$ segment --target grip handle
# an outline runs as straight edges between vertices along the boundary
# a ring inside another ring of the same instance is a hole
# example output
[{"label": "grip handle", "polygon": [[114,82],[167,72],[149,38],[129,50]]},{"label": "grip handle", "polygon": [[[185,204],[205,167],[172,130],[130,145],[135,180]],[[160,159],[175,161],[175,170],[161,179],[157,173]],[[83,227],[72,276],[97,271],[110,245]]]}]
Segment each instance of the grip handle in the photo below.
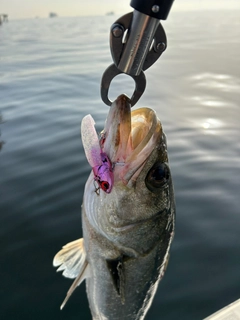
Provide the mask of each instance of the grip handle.
[{"label": "grip handle", "polygon": [[144,14],[155,18],[161,20],[166,20],[170,11],[171,8],[174,1],[175,0],[131,0],[130,6],[137,10],[138,11]]}]

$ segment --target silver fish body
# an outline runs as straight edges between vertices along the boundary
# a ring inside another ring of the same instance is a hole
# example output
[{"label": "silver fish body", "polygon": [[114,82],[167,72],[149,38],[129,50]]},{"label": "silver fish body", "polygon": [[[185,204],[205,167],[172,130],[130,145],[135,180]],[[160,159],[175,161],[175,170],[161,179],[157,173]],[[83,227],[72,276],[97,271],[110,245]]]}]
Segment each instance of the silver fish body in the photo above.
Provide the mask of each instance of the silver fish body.
[{"label": "silver fish body", "polygon": [[[173,187],[168,161],[166,142],[161,125],[154,111],[147,108],[138,109],[132,112],[127,98],[123,94],[114,103],[110,110],[100,142],[102,149],[109,157],[113,164],[114,182],[110,194],[100,190],[97,193],[92,172],[86,182],[82,210],[83,239],[80,255],[74,242],[61,250],[54,259],[54,266],[60,265],[59,270],[64,270],[66,276],[76,278],[72,287],[68,292],[67,299],[75,288],[82,280],[86,279],[87,293],[93,320],[136,320],[144,318],[150,306],[159,282],[163,276],[168,262],[170,246],[173,238],[175,221],[175,207]],[[77,252],[74,259],[73,251]],[[82,259],[81,263],[77,262]],[[75,267],[71,266],[75,263]]]}]

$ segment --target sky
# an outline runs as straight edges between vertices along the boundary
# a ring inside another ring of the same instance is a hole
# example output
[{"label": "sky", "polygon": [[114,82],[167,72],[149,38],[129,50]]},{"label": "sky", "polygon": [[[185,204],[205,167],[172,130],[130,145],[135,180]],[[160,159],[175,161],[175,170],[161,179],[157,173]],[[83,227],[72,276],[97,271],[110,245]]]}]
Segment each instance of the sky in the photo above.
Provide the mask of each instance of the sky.
[{"label": "sky", "polygon": [[[54,12],[61,16],[102,15],[104,15],[108,12],[113,11],[117,14],[124,14],[132,11],[130,4],[130,0],[87,0],[89,1],[83,0],[0,0],[0,14],[5,13],[9,15],[9,19],[16,19],[41,17],[48,17],[49,12]],[[186,10],[198,10],[227,9],[240,9],[240,0],[175,0],[171,11]]]}]

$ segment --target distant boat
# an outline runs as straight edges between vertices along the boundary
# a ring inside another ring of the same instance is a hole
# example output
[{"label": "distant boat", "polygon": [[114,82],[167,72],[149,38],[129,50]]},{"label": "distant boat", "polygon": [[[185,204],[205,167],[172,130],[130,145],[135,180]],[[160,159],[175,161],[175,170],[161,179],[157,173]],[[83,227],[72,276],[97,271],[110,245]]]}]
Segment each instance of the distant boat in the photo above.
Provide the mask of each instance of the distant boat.
[{"label": "distant boat", "polygon": [[52,12],[49,13],[49,18],[53,18],[58,16],[56,13]]},{"label": "distant boat", "polygon": [[0,26],[3,22],[7,22],[8,20],[8,15],[6,14],[0,14]]},{"label": "distant boat", "polygon": [[108,12],[106,14],[107,16],[111,16],[115,14],[113,11]]}]

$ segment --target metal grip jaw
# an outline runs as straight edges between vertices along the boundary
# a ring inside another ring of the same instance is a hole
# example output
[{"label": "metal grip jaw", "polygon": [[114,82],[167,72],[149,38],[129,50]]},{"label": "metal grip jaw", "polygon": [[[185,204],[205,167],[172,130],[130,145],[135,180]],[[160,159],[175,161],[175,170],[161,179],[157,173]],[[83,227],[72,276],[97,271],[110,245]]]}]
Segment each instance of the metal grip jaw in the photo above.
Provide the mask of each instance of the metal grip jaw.
[{"label": "metal grip jaw", "polygon": [[[115,77],[123,72],[118,69],[113,63],[112,65],[111,65],[107,68],[102,77],[101,86],[101,95],[102,99],[105,104],[110,106],[112,105],[112,101],[108,99],[108,93],[111,82]],[[135,89],[133,94],[130,100],[131,106],[134,106],[136,103],[140,98],[145,89],[146,85],[146,79],[144,74],[142,70],[140,74],[141,75],[135,76],[130,75],[133,79],[135,82]]]},{"label": "metal grip jaw", "polygon": [[158,19],[154,17],[135,10],[121,17],[112,25],[110,33],[110,48],[114,64],[109,67],[103,74],[101,85],[101,95],[102,99],[107,105],[111,105],[112,103],[108,98],[108,90],[111,82],[116,75],[123,73],[130,75],[135,80],[135,90],[130,100],[132,106],[137,102],[145,90],[146,84],[146,79],[143,71],[149,68],[161,55],[167,46],[167,39],[163,28]]}]

